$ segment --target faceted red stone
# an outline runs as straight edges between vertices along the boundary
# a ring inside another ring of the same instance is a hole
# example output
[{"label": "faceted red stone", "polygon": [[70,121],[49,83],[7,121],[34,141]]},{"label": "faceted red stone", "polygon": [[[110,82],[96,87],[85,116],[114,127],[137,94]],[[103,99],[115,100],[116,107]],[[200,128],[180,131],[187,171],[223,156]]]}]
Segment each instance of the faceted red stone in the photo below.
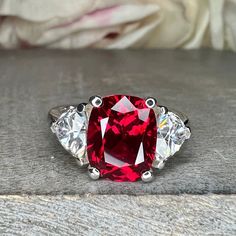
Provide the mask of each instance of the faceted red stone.
[{"label": "faceted red stone", "polygon": [[155,152],[157,132],[156,119],[153,109],[148,108],[145,103],[145,100],[134,96],[115,95],[113,96],[104,97],[102,106],[98,108],[93,107],[88,125],[87,144],[87,148],[88,158],[91,166],[95,167],[99,170],[102,177],[117,181],[135,181],[141,177],[142,173],[150,169],[155,156]]}]

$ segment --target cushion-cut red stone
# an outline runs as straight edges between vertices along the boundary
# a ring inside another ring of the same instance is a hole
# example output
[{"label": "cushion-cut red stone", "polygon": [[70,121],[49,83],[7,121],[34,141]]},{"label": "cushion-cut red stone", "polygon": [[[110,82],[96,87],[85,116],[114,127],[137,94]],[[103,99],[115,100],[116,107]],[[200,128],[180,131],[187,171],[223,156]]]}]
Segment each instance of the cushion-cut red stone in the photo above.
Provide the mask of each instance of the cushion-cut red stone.
[{"label": "cushion-cut red stone", "polygon": [[89,121],[87,139],[88,148],[87,148],[88,158],[91,166],[96,167],[100,172],[101,176],[116,181],[135,181],[141,177],[142,173],[150,169],[155,156],[155,152],[157,132],[156,119],[153,109],[148,108],[145,103],[145,100],[134,96],[115,95],[113,96],[104,97],[102,106],[98,108],[93,107]]}]

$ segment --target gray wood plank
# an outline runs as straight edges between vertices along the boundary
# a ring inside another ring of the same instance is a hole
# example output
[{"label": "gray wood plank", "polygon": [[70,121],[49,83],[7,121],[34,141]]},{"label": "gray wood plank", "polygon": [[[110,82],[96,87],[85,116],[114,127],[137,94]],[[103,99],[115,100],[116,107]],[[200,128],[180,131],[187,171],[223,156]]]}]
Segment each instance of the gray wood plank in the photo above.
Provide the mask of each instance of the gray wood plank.
[{"label": "gray wood plank", "polygon": [[[73,51],[0,51],[0,194],[15,194],[19,193],[40,194],[84,194],[88,193],[107,194],[149,194],[210,193],[235,193],[236,187],[235,176],[236,160],[235,156],[236,130],[236,55],[230,52],[198,51],[139,50],[135,51],[91,51],[87,50]],[[50,108],[57,105],[78,103],[86,100],[90,95],[97,94],[105,95],[114,93],[123,93],[141,96],[153,95],[157,97],[159,103],[175,108],[188,114],[193,134],[191,140],[185,144],[181,152],[168,162],[166,168],[156,174],[156,179],[152,184],[134,183],[115,183],[102,180],[92,183],[86,174],[86,170],[80,170],[77,166],[74,159],[64,152],[54,137],[50,132],[47,120],[47,113]]]},{"label": "gray wood plank", "polygon": [[175,196],[171,195],[147,196],[137,196],[117,195],[109,196],[105,195],[95,196],[85,196],[81,197],[68,195],[63,197],[43,196],[0,196],[0,234],[5,236],[10,235],[20,235],[24,236],[31,235],[114,235],[208,235],[236,235],[236,195],[203,195],[193,196],[189,195]]}]

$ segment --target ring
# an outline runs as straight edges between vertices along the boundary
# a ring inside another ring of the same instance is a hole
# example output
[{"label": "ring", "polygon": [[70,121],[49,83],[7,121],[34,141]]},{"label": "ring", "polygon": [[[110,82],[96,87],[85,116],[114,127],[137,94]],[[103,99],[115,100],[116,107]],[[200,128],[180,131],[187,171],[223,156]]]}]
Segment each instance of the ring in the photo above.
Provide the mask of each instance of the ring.
[{"label": "ring", "polygon": [[153,178],[153,168],[163,169],[166,161],[180,149],[186,139],[189,139],[191,134],[190,128],[186,126],[188,119],[185,115],[172,109],[168,110],[165,106],[158,105],[157,101],[152,96],[145,99],[134,96],[120,95],[112,95],[103,97],[97,96],[92,96],[87,103],[81,103],[78,105],[60,106],[53,108],[49,111],[49,115],[51,122],[51,129],[58,139],[61,144],[69,153],[75,157],[80,166],[88,166],[88,172],[90,177],[94,180],[99,179],[100,177],[120,182],[127,181],[135,181],[140,179],[145,182],[150,182]]}]

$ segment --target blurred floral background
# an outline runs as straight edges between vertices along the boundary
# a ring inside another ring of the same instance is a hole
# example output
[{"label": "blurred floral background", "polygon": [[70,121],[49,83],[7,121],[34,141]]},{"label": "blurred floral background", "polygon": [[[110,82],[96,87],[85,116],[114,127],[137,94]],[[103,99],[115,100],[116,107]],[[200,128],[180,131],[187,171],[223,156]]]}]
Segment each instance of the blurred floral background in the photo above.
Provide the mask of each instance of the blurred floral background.
[{"label": "blurred floral background", "polygon": [[37,47],[54,48],[73,49],[86,47],[95,48],[124,48],[133,47],[156,48],[175,48],[194,49],[202,47],[209,47],[220,50],[227,49],[236,51],[236,0],[68,0],[64,1],[52,0],[0,0],[0,48],[26,48]]}]

